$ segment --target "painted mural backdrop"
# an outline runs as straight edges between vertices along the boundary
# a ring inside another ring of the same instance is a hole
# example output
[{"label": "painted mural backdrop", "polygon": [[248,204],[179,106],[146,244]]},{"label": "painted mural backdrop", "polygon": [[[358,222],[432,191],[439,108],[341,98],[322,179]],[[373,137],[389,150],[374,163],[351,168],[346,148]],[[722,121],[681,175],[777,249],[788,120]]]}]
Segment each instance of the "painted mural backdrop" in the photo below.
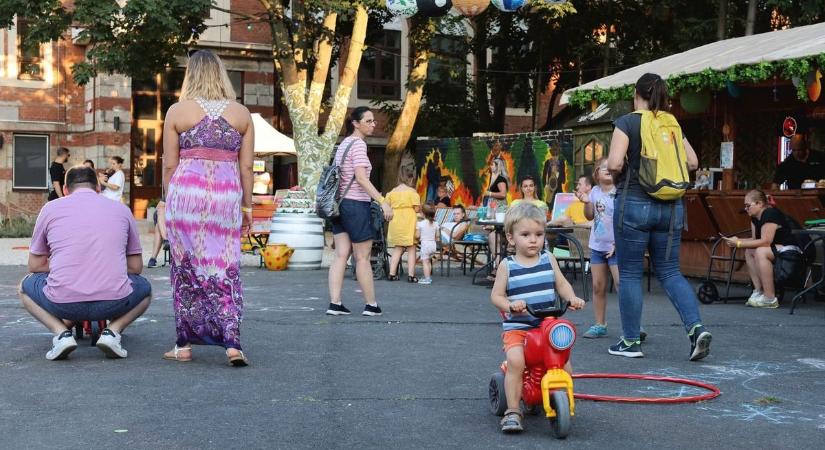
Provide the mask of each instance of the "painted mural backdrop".
[{"label": "painted mural backdrop", "polygon": [[482,195],[490,184],[490,162],[495,158],[501,158],[505,163],[509,180],[508,193],[508,202],[520,198],[517,182],[530,174],[536,181],[538,195],[552,207],[554,195],[558,192],[571,192],[574,186],[572,132],[568,130],[555,130],[547,132],[486,136],[467,138],[453,138],[426,140],[418,140],[415,157],[418,170],[417,189],[423,201],[435,201],[438,196],[439,187],[450,196],[452,203],[466,206],[482,204]]}]

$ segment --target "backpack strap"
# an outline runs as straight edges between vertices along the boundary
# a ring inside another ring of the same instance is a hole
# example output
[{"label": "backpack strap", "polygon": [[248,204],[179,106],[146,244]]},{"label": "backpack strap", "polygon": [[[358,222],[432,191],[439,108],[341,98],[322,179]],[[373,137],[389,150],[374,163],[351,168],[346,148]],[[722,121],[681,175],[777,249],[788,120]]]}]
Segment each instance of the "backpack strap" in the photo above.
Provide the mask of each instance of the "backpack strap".
[{"label": "backpack strap", "polygon": [[[343,200],[345,196],[349,191],[353,184],[355,180],[354,168],[353,171],[353,177],[349,182],[343,193],[341,193],[339,198],[336,205],[340,205]],[[346,148],[338,165],[342,167],[350,150],[356,139],[353,139]]]},{"label": "backpack strap", "polygon": [[626,156],[625,160],[627,168],[628,168],[622,194],[622,198],[620,202],[619,216],[619,220],[616,226],[618,231],[621,232],[623,228],[623,220],[625,203],[628,193],[627,195],[629,184],[629,179],[631,175],[632,168],[630,164],[629,158]]}]

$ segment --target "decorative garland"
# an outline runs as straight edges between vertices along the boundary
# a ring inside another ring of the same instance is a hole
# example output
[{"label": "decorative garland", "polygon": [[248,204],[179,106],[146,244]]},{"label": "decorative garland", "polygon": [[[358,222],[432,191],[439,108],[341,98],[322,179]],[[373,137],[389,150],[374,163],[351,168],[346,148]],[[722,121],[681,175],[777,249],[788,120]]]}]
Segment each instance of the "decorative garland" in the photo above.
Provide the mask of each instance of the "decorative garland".
[{"label": "decorative garland", "polygon": [[[740,64],[721,71],[706,69],[697,73],[671,75],[667,80],[669,94],[672,96],[679,92],[686,91],[700,91],[706,89],[717,90],[724,89],[728,82],[735,82],[755,83],[771,79],[778,75],[787,80],[799,80],[795,83],[797,96],[802,101],[808,101],[807,84],[807,78],[810,72],[816,68],[825,68],[825,53],[800,58],[766,62],[761,62],[750,65]],[[609,104],[621,100],[632,100],[634,93],[634,85],[626,85],[618,87],[603,89],[599,88],[573,91],[570,95],[569,101],[572,105],[582,108],[587,107],[592,100],[602,103]]]}]

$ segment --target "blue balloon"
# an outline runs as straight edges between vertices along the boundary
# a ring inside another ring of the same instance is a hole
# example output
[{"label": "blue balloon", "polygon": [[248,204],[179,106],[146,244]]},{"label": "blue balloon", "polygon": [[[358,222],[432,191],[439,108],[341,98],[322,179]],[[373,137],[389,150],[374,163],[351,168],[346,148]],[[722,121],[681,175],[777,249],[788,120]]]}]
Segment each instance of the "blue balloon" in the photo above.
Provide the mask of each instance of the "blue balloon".
[{"label": "blue balloon", "polygon": [[511,12],[515,11],[521,7],[526,3],[526,0],[491,0],[492,4],[497,8],[503,11],[507,12]]}]

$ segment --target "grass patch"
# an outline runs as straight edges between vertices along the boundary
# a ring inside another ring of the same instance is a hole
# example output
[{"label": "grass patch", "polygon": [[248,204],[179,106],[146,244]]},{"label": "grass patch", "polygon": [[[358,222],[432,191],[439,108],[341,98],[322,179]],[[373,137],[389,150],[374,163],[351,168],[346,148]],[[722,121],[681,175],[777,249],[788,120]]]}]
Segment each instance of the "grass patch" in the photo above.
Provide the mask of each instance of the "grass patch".
[{"label": "grass patch", "polygon": [[753,403],[762,406],[777,404],[782,402],[779,398],[771,396],[765,396],[755,400]]},{"label": "grass patch", "polygon": [[17,217],[12,219],[7,218],[0,221],[0,238],[20,238],[31,237],[32,235],[35,222],[35,219],[26,217]]}]

